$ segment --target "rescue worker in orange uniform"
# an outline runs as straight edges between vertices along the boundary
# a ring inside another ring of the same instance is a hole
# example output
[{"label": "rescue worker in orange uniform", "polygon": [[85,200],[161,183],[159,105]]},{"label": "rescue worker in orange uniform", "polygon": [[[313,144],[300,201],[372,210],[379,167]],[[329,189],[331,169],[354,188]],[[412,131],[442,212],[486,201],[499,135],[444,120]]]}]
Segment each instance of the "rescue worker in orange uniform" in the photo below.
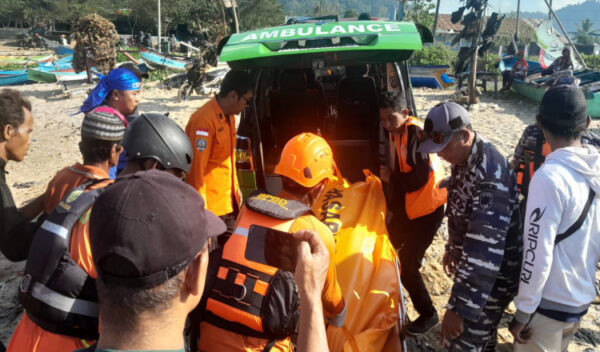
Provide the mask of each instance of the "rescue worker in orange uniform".
[{"label": "rescue worker in orange uniform", "polygon": [[224,246],[215,281],[208,293],[208,297],[200,328],[199,351],[294,351],[290,337],[298,329],[299,303],[296,286],[292,273],[261,263],[246,259],[245,254],[250,226],[259,225],[291,233],[301,230],[312,230],[318,233],[329,251],[330,261],[325,284],[321,296],[324,311],[330,325],[342,327],[345,319],[345,304],[337,278],[335,263],[335,243],[331,231],[312,214],[311,207],[322,192],[327,182],[333,179],[336,168],[331,148],[323,138],[310,133],[303,133],[289,140],[282,152],[280,160],[273,171],[282,177],[283,189],[278,196],[261,193],[247,199],[236,222],[235,230]]},{"label": "rescue worker in orange uniform", "polygon": [[236,144],[236,138],[235,115],[241,113],[253,99],[251,79],[249,75],[243,71],[231,70],[225,76],[219,93],[195,112],[188,121],[185,131],[194,148],[194,157],[191,170],[187,177],[187,181],[192,187],[196,188],[205,201],[205,207],[221,218],[226,224],[230,234],[239,211],[241,196],[236,173],[234,152]]},{"label": "rescue worker in orange uniform", "polygon": [[401,281],[408,292],[419,317],[408,325],[407,333],[413,335],[422,335],[439,323],[438,316],[419,270],[426,250],[431,244],[442,222],[447,195],[447,190],[439,186],[445,176],[441,162],[436,155],[423,154],[417,151],[423,123],[415,117],[410,116],[402,93],[397,91],[382,92],[378,101],[380,119],[384,128],[391,133],[396,148],[397,166],[392,171],[386,166],[382,166],[380,172],[382,178],[390,190],[386,195],[388,206],[393,215],[387,223],[391,242],[398,251],[402,269]]},{"label": "rescue worker in orange uniform", "polygon": [[[165,170],[181,178],[189,170],[193,151],[185,133],[176,123],[164,115],[154,114],[142,114],[131,124],[124,135],[125,128],[116,115],[110,120],[105,113],[96,112],[85,115],[82,130],[82,137],[99,136],[107,132],[115,140],[108,150],[110,154],[109,161],[102,170],[100,179],[90,176],[90,181],[68,191],[57,185],[55,190],[66,194],[35,235],[19,290],[19,297],[26,313],[15,331],[8,347],[8,351],[33,351],[66,352],[92,345],[98,334],[98,312],[95,284],[96,272],[92,257],[89,239],[89,217],[94,200],[112,181],[108,179],[108,167],[116,165],[120,153],[121,141],[128,152],[129,162],[121,174],[126,175],[142,170],[155,169]],[[68,185],[78,183],[77,174],[64,170],[58,174]],[[61,223],[54,221],[71,210],[74,216]],[[83,195],[95,194],[76,212]],[[107,151],[97,151],[98,155],[103,155]],[[114,122],[112,126],[107,121]]]}]

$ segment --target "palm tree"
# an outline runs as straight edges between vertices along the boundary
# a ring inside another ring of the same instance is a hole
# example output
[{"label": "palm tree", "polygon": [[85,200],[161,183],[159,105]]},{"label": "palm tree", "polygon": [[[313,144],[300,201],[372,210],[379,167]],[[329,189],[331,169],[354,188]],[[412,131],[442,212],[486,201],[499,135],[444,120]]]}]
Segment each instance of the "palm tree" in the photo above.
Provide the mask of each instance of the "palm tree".
[{"label": "palm tree", "polygon": [[586,19],[582,20],[578,26],[577,24],[577,32],[574,32],[575,36],[574,37],[575,41],[579,44],[591,44],[596,43],[597,39],[591,36],[600,36],[600,31],[596,30],[593,30],[593,23],[590,19],[586,18]]}]

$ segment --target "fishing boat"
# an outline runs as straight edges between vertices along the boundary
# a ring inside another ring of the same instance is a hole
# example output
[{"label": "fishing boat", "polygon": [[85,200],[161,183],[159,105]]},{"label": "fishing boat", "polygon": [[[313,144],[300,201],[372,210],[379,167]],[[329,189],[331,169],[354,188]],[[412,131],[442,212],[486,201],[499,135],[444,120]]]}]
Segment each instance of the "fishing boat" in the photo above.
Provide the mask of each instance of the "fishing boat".
[{"label": "fishing boat", "polygon": [[[527,79],[523,80],[519,79],[513,79],[512,89],[517,93],[540,103],[547,89],[549,81],[555,78],[551,76],[540,77],[544,67],[538,62],[532,61],[528,61]],[[591,69],[581,69],[573,71],[573,76],[579,87],[585,94],[588,108],[588,112],[592,118],[600,118],[600,71]],[[507,70],[514,65],[517,59],[511,56],[510,58],[501,60],[499,66],[501,71]]]},{"label": "fishing boat", "polygon": [[424,87],[444,89],[456,83],[453,79],[448,76],[447,72],[451,66],[445,65],[436,66],[432,65],[426,65],[424,66],[409,66],[409,73],[411,81],[411,85],[414,87]]},{"label": "fishing boat", "polygon": [[[573,75],[575,79],[579,81],[578,86],[585,93],[588,109],[588,114],[593,118],[600,119],[600,71],[589,69],[574,71]],[[551,76],[544,77],[525,81],[516,79],[513,82],[513,87],[514,91],[526,97],[538,102],[541,102],[542,98],[546,91],[546,83],[554,77]]]},{"label": "fishing boat", "polygon": [[74,50],[70,46],[66,45],[59,44],[55,50],[58,56],[71,55],[75,54],[74,53]]},{"label": "fishing boat", "polygon": [[54,58],[54,54],[44,54],[46,55],[30,56],[3,56],[5,55],[0,56],[0,65],[22,65],[24,66],[30,63],[51,62]]},{"label": "fishing boat", "polygon": [[[76,73],[72,66],[72,62],[73,56],[71,55],[51,63],[39,63],[37,68],[29,69],[27,71],[28,78],[33,81],[48,83],[83,80],[87,80],[87,73],[85,72]],[[96,71],[93,67],[92,71]]]},{"label": "fishing boat", "polygon": [[146,47],[138,46],[138,49],[143,60],[151,65],[155,65],[177,71],[186,71],[186,64],[192,63],[191,59],[177,57],[165,55]]},{"label": "fishing boat", "polygon": [[21,84],[28,82],[27,70],[18,70],[16,71],[0,71],[0,86],[14,85]]}]

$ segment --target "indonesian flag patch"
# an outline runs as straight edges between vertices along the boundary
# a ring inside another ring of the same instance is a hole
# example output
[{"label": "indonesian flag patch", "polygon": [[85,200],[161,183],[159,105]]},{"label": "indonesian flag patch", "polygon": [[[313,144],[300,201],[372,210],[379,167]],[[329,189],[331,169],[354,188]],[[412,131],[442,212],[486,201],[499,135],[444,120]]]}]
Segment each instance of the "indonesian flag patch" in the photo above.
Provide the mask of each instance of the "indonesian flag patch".
[{"label": "indonesian flag patch", "polygon": [[196,135],[199,136],[205,136],[205,137],[209,136],[209,130],[205,128],[197,128],[196,131]]}]

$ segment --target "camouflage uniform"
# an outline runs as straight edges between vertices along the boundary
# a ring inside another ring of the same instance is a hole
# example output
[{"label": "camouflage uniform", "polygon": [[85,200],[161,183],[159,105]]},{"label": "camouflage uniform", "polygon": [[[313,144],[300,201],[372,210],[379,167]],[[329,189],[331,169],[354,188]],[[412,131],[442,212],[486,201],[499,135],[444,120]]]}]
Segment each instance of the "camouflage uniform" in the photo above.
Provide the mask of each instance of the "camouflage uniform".
[{"label": "camouflage uniform", "polygon": [[476,135],[472,150],[465,166],[453,166],[449,186],[447,211],[449,236],[445,251],[456,259],[457,264],[455,278],[447,308],[464,318],[464,332],[459,338],[447,342],[446,347],[447,351],[470,351],[495,350],[497,327],[505,309],[517,293],[522,254],[522,240],[520,228],[520,218],[517,203],[516,179],[505,158],[489,143]]}]

